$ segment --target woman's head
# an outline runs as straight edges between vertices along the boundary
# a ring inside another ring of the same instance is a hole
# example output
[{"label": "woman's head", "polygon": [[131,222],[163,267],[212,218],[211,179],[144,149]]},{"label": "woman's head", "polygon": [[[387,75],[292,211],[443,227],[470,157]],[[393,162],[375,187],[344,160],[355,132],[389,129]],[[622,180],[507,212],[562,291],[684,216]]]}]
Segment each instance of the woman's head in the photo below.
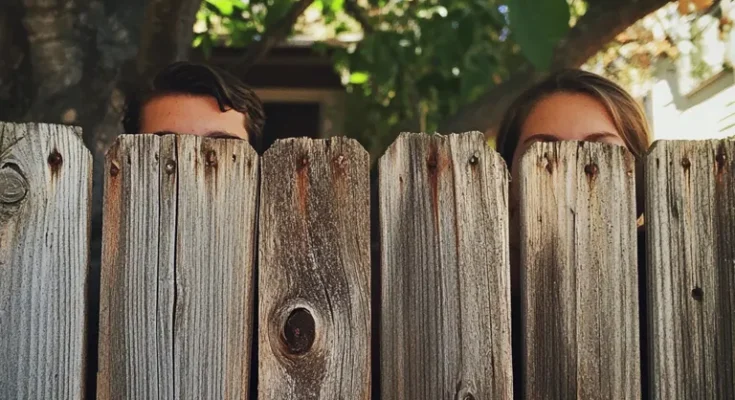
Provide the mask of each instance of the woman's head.
[{"label": "woman's head", "polygon": [[532,143],[539,141],[573,140],[584,141],[596,141],[622,145],[638,157],[643,156],[650,142],[647,120],[641,107],[623,88],[611,81],[598,75],[580,70],[567,69],[555,73],[525,92],[511,105],[502,122],[498,136],[498,148],[510,169]]}]

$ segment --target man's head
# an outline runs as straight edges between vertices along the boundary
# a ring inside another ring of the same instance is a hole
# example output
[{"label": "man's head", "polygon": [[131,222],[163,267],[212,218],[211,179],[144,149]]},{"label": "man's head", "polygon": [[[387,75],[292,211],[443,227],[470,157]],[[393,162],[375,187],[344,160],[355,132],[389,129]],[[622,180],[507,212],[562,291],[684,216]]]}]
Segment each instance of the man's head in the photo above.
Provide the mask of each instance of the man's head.
[{"label": "man's head", "polygon": [[232,137],[248,140],[257,148],[260,142],[265,117],[262,103],[255,93],[237,78],[225,71],[204,65],[185,62],[175,62],[159,72],[150,85],[136,95],[129,97],[123,121],[124,130],[126,134],[149,133],[176,133],[215,137]]}]

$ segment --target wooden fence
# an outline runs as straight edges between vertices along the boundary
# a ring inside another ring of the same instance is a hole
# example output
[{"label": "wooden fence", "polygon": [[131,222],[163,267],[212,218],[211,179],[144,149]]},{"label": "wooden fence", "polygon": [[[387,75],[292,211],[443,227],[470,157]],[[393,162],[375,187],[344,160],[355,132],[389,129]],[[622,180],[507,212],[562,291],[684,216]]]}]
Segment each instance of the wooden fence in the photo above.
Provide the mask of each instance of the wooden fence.
[{"label": "wooden fence", "polygon": [[[260,158],[244,141],[183,136],[122,135],[109,151],[106,159],[101,288],[99,299],[87,292],[91,158],[74,128],[53,125],[0,123],[0,399],[76,399],[84,397],[85,385],[96,385],[97,398],[268,399],[544,399],[735,399],[735,141],[657,142],[644,161],[646,260],[638,260],[635,161],[623,148],[594,143],[548,143],[534,145],[522,160],[519,183],[520,285],[511,291],[508,174],[503,162],[478,133],[447,135],[402,134],[379,161],[377,213],[381,255],[371,261],[370,158],[357,142],[339,137],[328,140],[290,139],[278,142]],[[99,329],[98,371],[90,371],[84,341],[86,329]],[[89,325],[89,303],[100,302],[99,327]]]}]

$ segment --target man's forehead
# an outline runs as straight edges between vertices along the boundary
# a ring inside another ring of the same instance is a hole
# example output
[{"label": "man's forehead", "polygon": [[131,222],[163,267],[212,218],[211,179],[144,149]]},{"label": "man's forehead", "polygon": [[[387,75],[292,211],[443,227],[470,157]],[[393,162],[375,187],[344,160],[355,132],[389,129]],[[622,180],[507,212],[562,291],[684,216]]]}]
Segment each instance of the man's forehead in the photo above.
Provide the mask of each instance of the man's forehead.
[{"label": "man's forehead", "polygon": [[157,133],[161,134],[172,133],[190,134],[207,137],[235,138],[248,140],[248,134],[245,127],[246,117],[243,113],[233,110],[221,111],[216,99],[206,96],[176,95],[164,95],[153,98],[143,106],[141,118],[141,133]]}]

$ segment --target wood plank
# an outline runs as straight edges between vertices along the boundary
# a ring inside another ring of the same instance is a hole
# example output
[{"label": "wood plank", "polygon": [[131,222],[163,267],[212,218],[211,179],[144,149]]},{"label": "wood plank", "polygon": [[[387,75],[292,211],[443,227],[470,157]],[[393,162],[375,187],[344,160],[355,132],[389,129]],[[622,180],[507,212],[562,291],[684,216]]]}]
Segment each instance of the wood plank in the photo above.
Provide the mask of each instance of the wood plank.
[{"label": "wood plank", "polygon": [[634,158],[622,147],[593,143],[535,143],[521,160],[520,194],[521,246],[521,283],[522,353],[524,398],[587,399],[637,399],[641,397],[636,236]]},{"label": "wood plank", "polygon": [[121,135],[107,156],[101,302],[98,398],[248,398],[251,343],[255,217],[258,170],[257,156],[246,141],[205,139],[192,136]]},{"label": "wood plank", "polygon": [[263,177],[261,183],[259,291],[259,399],[368,399],[370,392],[370,260],[369,221],[369,155],[355,140],[336,138],[329,140],[290,139],[277,142],[263,157]]},{"label": "wood plank", "polygon": [[85,293],[88,268],[92,158],[81,139],[81,129],[65,126],[41,124],[13,124],[0,122],[0,399],[81,399],[84,392]]},{"label": "wood plank", "polygon": [[402,134],[379,161],[380,231],[382,247],[380,340],[382,397],[393,399],[509,399],[513,398],[511,354],[510,287],[508,241],[508,187],[507,170],[500,156],[487,146],[481,133],[445,136],[416,134]]},{"label": "wood plank", "polygon": [[165,245],[175,231],[166,221],[171,221],[176,211],[162,207],[170,199],[162,200],[162,193],[170,194],[171,186],[167,178],[162,176],[161,164],[166,153],[169,157],[175,150],[175,141],[172,136],[165,138],[152,135],[122,135],[106,155],[103,233],[103,250],[101,268],[99,356],[97,398],[105,399],[160,398],[171,391],[165,384],[173,380],[173,368],[164,358],[172,358],[173,341],[159,342],[173,328],[165,314],[173,308],[173,300],[159,295],[172,290],[172,283],[164,281],[174,265],[171,259],[166,260],[163,255],[171,251]]},{"label": "wood plank", "polygon": [[650,394],[652,399],[735,399],[735,233],[735,140],[715,141],[664,141],[656,143],[646,160],[646,210],[648,266],[647,272],[648,296]]},{"label": "wood plank", "polygon": [[178,141],[178,205],[175,278],[176,284],[176,305],[174,329],[175,398],[239,399],[248,397],[252,338],[256,217],[259,166],[257,155],[247,142],[239,140],[207,139],[191,136],[179,136]]}]

